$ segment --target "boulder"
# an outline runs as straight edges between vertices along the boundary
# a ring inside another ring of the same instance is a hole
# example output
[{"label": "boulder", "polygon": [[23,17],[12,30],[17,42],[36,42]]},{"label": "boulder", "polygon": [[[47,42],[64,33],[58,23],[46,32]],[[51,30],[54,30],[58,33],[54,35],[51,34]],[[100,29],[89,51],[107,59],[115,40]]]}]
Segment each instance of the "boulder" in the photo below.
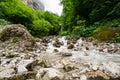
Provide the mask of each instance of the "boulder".
[{"label": "boulder", "polygon": [[87,72],[86,75],[88,80],[111,80],[109,76],[104,73],[100,71],[95,71],[97,72]]},{"label": "boulder", "polygon": [[68,57],[72,56],[72,53],[68,52],[61,52],[58,54],[60,54],[64,57]]},{"label": "boulder", "polygon": [[74,44],[70,43],[72,44],[69,44],[68,49],[73,49],[74,48]]},{"label": "boulder", "polygon": [[56,47],[62,47],[60,46],[64,45],[64,43],[59,41],[60,40],[57,40],[52,44]]},{"label": "boulder", "polygon": [[15,72],[15,70],[13,69],[5,69],[2,71],[0,71],[0,80],[4,78],[8,78],[12,77]]},{"label": "boulder", "polygon": [[11,38],[13,43],[14,42],[15,44],[15,42],[19,42],[19,44],[23,46],[23,45],[27,47],[30,47],[34,45],[35,43],[35,41],[32,36],[23,25],[19,24],[10,24],[12,25],[7,25],[3,27],[1,32],[0,33],[0,41],[9,41]]},{"label": "boulder", "polygon": [[25,66],[21,65],[20,64],[17,68],[17,73],[19,74],[23,74],[23,73],[28,71]]},{"label": "boulder", "polygon": [[29,71],[27,70],[32,70],[32,68],[35,64],[35,61],[33,60],[20,60],[22,61],[18,62],[17,66],[17,70],[18,74],[24,74],[22,73]]}]

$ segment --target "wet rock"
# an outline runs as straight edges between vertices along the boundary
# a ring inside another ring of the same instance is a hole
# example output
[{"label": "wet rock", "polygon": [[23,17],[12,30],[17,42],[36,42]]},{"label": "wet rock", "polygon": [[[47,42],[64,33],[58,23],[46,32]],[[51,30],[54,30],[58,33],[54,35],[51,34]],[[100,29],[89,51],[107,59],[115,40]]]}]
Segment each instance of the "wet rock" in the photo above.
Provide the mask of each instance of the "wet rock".
[{"label": "wet rock", "polygon": [[59,71],[55,69],[51,68],[42,68],[44,69],[40,69],[38,72],[36,76],[37,80],[63,80],[64,76],[63,73],[62,73]]},{"label": "wet rock", "polygon": [[67,42],[67,45],[71,43],[71,41],[69,39]]},{"label": "wet rock", "polygon": [[68,59],[64,59],[60,61],[62,62],[61,63],[64,65],[74,64],[69,60]]},{"label": "wet rock", "polygon": [[61,63],[60,62],[56,63],[54,66],[53,64],[53,68],[62,69],[64,68],[64,65]]},{"label": "wet rock", "polygon": [[19,61],[17,65],[19,65],[17,66],[22,65],[26,67],[31,64],[35,62],[35,60],[21,60],[20,63]]},{"label": "wet rock", "polygon": [[106,52],[107,54],[108,50],[107,48],[102,50],[104,51],[102,52]]},{"label": "wet rock", "polygon": [[57,41],[53,44],[55,47],[59,47],[63,45],[63,43],[58,40],[55,40]]},{"label": "wet rock", "polygon": [[7,78],[12,77],[15,72],[14,69],[5,69],[1,71],[0,72],[0,79],[5,78]]},{"label": "wet rock", "polygon": [[38,60],[34,60],[33,62],[29,63],[26,67],[28,71],[33,71],[34,69],[38,64]]},{"label": "wet rock", "polygon": [[96,71],[98,72],[90,72],[86,73],[87,79],[90,80],[110,80],[110,77],[104,73],[100,71]]},{"label": "wet rock", "polygon": [[17,66],[17,70],[18,74],[24,74],[22,73],[29,71],[27,70],[32,70],[33,66],[35,63],[35,61],[33,60],[20,60],[22,61],[18,62]]},{"label": "wet rock", "polygon": [[8,54],[7,53],[6,58],[13,58],[18,56],[18,54],[10,54],[12,53]]},{"label": "wet rock", "polygon": [[87,80],[87,77],[85,75],[81,75],[80,78],[80,80]]},{"label": "wet rock", "polygon": [[70,64],[72,65],[68,64],[70,65],[65,65],[63,69],[67,72],[68,72],[75,69],[74,65]]},{"label": "wet rock", "polygon": [[59,55],[60,53],[63,57],[67,57],[72,56],[72,53],[68,52],[60,52]]},{"label": "wet rock", "polygon": [[75,74],[73,71],[72,76],[74,78],[80,78],[80,75],[76,72]]},{"label": "wet rock", "polygon": [[54,52],[59,52],[59,50],[58,49],[54,49]]},{"label": "wet rock", "polygon": [[43,55],[45,56],[40,56],[42,57],[38,60],[38,64],[41,66],[46,68],[51,67],[52,62],[51,61],[50,57],[47,55]]},{"label": "wet rock", "polygon": [[41,42],[46,43],[50,42],[48,38],[47,40],[46,36],[45,38],[43,38]]},{"label": "wet rock", "polygon": [[1,80],[26,80],[33,79],[34,80],[36,77],[36,72],[27,72],[23,74],[16,74],[13,76],[9,78],[5,78]]},{"label": "wet rock", "polygon": [[88,49],[89,51],[89,47],[85,47],[87,51]]},{"label": "wet rock", "polygon": [[19,74],[23,74],[23,73],[28,71],[25,66],[21,65],[20,64],[17,68],[17,73]]},{"label": "wet rock", "polygon": [[68,47],[68,49],[73,49],[74,48],[74,44],[70,44]]}]

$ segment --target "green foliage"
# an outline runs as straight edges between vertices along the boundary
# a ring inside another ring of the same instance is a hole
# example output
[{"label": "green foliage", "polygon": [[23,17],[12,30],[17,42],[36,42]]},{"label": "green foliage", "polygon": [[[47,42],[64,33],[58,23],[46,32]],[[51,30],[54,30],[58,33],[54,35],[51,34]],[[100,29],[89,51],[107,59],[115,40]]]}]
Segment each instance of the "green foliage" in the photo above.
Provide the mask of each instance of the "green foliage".
[{"label": "green foliage", "polygon": [[113,7],[112,11],[111,11],[106,15],[109,17],[113,19],[114,18],[120,18],[120,2],[118,3]]},{"label": "green foliage", "polygon": [[113,42],[118,43],[116,42],[120,42],[120,33],[115,33],[115,37],[113,38]]},{"label": "green foliage", "polygon": [[74,26],[74,28],[72,32],[72,34],[77,35],[82,35],[84,27],[85,26]]},{"label": "green foliage", "polygon": [[85,20],[80,20],[78,21],[77,22],[77,26],[73,26],[72,34],[77,35],[78,35],[82,36],[84,28],[85,28]]},{"label": "green foliage", "polygon": [[[103,26],[107,26],[107,25],[111,26],[113,25],[118,26],[118,25],[120,22],[116,21],[117,18],[117,21],[120,17],[120,0],[68,0],[70,1],[66,0],[62,0],[61,4],[62,2],[64,9],[63,7],[62,21],[63,21],[62,23],[64,27],[62,28],[65,30],[73,31],[73,28],[75,32],[76,29],[81,29],[77,27],[78,28],[74,28],[71,26],[79,26],[78,23],[79,20],[86,20],[85,25],[85,26],[89,28],[86,28],[82,31],[89,31],[90,34],[93,30],[94,30],[95,26],[94,28],[88,26],[93,25],[94,27],[94,23],[99,23],[96,27]],[[84,34],[88,34],[87,32]]]},{"label": "green foliage", "polygon": [[85,27],[82,32],[82,36],[85,37],[91,37],[93,35],[93,31],[97,28],[95,26],[91,26],[89,27]]},{"label": "green foliage", "polygon": [[106,20],[100,21],[98,25],[96,26],[105,26],[116,27],[120,25],[120,19],[114,19],[112,20]]},{"label": "green foliage", "polygon": [[36,20],[32,22],[34,23],[30,26],[32,26],[31,31],[31,32],[34,36],[39,37],[47,36],[50,32],[53,27],[48,21],[41,19],[43,20]]},{"label": "green foliage", "polygon": [[61,36],[65,36],[70,35],[70,31],[64,31],[60,32],[60,34]]},{"label": "green foliage", "polygon": [[95,31],[94,30],[93,37],[99,41],[108,41],[112,40],[112,39],[114,36],[116,31],[114,29],[106,27],[101,27],[99,29],[98,27]]},{"label": "green foliage", "polygon": [[0,26],[3,26],[7,24],[10,24],[10,22],[9,22],[4,19],[0,19]]},{"label": "green foliage", "polygon": [[51,35],[60,33],[59,32],[60,26],[59,16],[58,16],[55,14],[48,12],[42,11],[38,11],[34,10],[30,7],[22,3],[21,0],[3,0],[1,1],[0,2],[0,18],[6,19],[6,20],[11,22],[17,24],[17,23],[25,25],[30,32],[35,36],[41,37],[42,36],[49,35],[47,34]]},{"label": "green foliage", "polygon": [[53,30],[51,32],[52,35],[58,34],[61,26],[60,25],[60,17],[57,15],[47,11],[43,12],[41,12],[43,11],[39,12],[39,16],[49,22],[51,22],[49,23],[53,26]]},{"label": "green foliage", "polygon": [[21,0],[4,0],[0,2],[0,17],[8,20],[9,21],[13,22],[14,23],[20,23],[25,25],[28,26],[27,24],[31,23],[33,20],[37,18],[35,14],[35,11],[33,10],[29,7],[22,3]]}]

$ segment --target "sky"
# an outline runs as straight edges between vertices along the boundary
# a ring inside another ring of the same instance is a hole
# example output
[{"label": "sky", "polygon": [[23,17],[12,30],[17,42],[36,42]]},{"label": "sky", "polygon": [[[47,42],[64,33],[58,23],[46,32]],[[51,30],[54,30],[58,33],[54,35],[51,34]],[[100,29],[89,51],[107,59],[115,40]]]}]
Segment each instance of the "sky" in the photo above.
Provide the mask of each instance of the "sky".
[{"label": "sky", "polygon": [[44,5],[45,6],[45,10],[48,11],[55,13],[59,15],[61,15],[63,7],[63,6],[60,5],[60,0],[40,0]]}]

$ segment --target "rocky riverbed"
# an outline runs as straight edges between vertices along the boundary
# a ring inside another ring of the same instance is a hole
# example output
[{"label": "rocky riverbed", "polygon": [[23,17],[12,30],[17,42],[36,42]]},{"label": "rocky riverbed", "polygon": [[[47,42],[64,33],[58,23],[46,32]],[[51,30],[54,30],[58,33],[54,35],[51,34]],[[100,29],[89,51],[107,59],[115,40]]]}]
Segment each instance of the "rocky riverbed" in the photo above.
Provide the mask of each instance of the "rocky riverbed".
[{"label": "rocky riverbed", "polygon": [[[31,39],[25,38],[25,30],[21,27],[23,30],[22,39],[18,37],[10,38],[4,41],[2,39],[0,42],[0,80],[120,80],[120,43],[98,43],[91,39],[78,37],[77,38],[73,37],[57,36],[51,36],[40,39],[35,40],[33,45],[30,43]],[[13,29],[18,31],[17,32],[22,31],[15,28]],[[27,32],[26,36],[30,36],[29,32],[28,34]],[[24,45],[25,43],[30,44],[32,45]],[[13,35],[9,35],[9,37],[13,37]],[[13,32],[17,34],[15,30]],[[11,31],[10,28],[9,31]]]}]

